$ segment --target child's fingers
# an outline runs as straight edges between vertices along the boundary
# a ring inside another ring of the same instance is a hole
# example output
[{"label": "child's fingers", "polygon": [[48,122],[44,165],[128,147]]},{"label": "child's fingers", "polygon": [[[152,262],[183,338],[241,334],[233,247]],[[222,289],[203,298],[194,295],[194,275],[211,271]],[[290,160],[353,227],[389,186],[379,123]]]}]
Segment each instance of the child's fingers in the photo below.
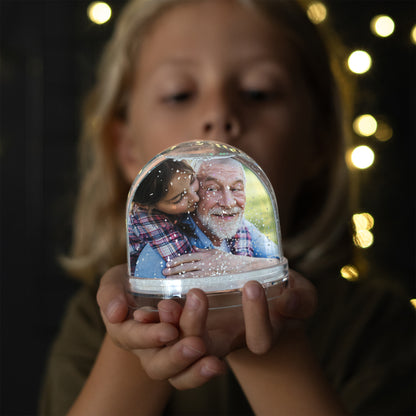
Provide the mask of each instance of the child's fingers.
[{"label": "child's fingers", "polygon": [[303,289],[290,289],[281,295],[281,299],[279,299],[279,310],[280,314],[286,318],[303,320],[308,318],[312,316],[316,309],[317,299],[313,292]]},{"label": "child's fingers", "polygon": [[158,306],[159,316],[160,321],[163,322],[169,323],[178,327],[179,325],[179,321],[182,311],[182,307],[179,303],[174,300],[167,299],[159,302]]},{"label": "child's fingers", "polygon": [[256,354],[262,354],[268,351],[272,345],[273,335],[273,329],[269,317],[268,305],[264,290],[260,283],[254,281],[250,281],[243,286],[243,310],[246,334],[246,343],[249,350]]},{"label": "child's fingers", "polygon": [[128,317],[128,300],[127,300],[125,288],[127,269],[126,265],[120,265],[114,267],[105,273],[101,279],[99,288],[97,292],[97,301],[104,319],[112,323],[117,323],[122,322]]},{"label": "child's fingers", "polygon": [[176,376],[184,371],[196,361],[200,359],[205,354],[206,350],[204,343],[199,337],[187,337],[170,346],[165,347],[155,351],[143,352],[141,354],[141,359],[142,365],[150,378],[157,380],[166,380]]},{"label": "child's fingers", "polygon": [[144,323],[156,323],[160,321],[159,314],[157,310],[156,312],[153,308],[143,307],[142,308],[136,309],[133,313],[133,317],[137,322]]},{"label": "child's fingers", "polygon": [[180,319],[180,324],[181,334],[186,337],[193,336],[197,336],[202,337],[206,328],[206,321],[208,313],[208,301],[207,297],[203,291],[199,289],[191,289],[186,296],[186,300]]},{"label": "child's fingers", "polygon": [[202,358],[182,372],[175,376],[170,378],[169,381],[172,386],[179,390],[184,390],[198,387],[204,384],[212,378],[225,373],[226,369],[226,364],[216,356],[207,356]]},{"label": "child's fingers", "polygon": [[120,324],[107,324],[107,332],[116,344],[127,350],[131,350],[153,348],[161,347],[177,339],[179,335],[178,329],[173,325],[166,323],[147,323],[143,324],[132,319],[130,319]]},{"label": "child's fingers", "polygon": [[317,304],[317,295],[316,290],[312,283],[297,272],[290,270],[289,275],[289,287],[277,298],[273,302],[273,316],[277,312],[280,316],[288,319],[303,320],[312,316],[316,310]]}]

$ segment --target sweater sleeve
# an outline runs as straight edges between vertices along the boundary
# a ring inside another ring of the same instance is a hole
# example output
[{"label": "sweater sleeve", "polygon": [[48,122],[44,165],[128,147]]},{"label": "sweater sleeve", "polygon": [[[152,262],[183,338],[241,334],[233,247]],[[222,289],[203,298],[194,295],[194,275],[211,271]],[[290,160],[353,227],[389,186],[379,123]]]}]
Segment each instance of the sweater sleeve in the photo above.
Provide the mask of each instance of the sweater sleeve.
[{"label": "sweater sleeve", "polygon": [[65,415],[81,390],[91,370],[105,334],[105,330],[95,298],[97,288],[86,286],[78,291],[70,301],[58,335],[52,345],[45,371],[39,406],[39,414],[43,416],[51,415],[56,416]]}]

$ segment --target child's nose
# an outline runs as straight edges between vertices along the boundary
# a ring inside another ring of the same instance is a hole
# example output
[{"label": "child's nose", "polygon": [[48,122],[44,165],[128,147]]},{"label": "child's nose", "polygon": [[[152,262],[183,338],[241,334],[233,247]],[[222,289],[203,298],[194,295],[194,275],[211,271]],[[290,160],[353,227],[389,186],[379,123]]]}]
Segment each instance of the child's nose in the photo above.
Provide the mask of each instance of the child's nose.
[{"label": "child's nose", "polygon": [[218,91],[214,91],[210,96],[206,98],[201,110],[199,132],[200,136],[208,140],[219,140],[227,142],[235,140],[242,132],[242,127],[240,118],[236,106],[232,104],[232,99],[227,96],[224,92]]}]

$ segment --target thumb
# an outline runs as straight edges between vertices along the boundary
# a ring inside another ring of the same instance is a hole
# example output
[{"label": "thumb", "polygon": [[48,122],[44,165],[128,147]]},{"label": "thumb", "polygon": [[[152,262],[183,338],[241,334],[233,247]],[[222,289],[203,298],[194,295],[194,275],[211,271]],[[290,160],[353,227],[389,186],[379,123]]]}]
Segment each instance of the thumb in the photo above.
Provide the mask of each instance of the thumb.
[{"label": "thumb", "polygon": [[279,302],[279,313],[286,318],[295,319],[306,319],[310,317],[315,313],[317,306],[317,293],[313,284],[301,275],[291,270],[290,273],[290,282],[289,286],[280,297]]},{"label": "thumb", "polygon": [[108,321],[111,323],[120,323],[124,321],[128,314],[128,302],[126,294],[126,286],[127,267],[124,263],[124,265],[115,266],[105,273],[101,279],[98,291],[97,292],[97,301],[104,321]]}]

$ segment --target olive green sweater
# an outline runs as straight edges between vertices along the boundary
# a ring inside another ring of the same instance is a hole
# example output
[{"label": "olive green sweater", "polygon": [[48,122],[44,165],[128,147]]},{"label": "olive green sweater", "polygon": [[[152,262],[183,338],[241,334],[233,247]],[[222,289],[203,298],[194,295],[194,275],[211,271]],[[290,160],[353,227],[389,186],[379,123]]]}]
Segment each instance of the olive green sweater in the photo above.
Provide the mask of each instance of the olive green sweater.
[{"label": "olive green sweater", "polygon": [[[318,290],[319,307],[317,312],[308,324],[309,335],[317,355],[328,378],[351,413],[367,415],[415,415],[415,312],[408,299],[396,290],[368,280],[362,283],[350,283],[340,278],[319,280],[314,282]],[[70,301],[61,329],[52,347],[44,379],[44,385],[40,401],[39,415],[61,416],[65,414],[77,396],[93,365],[105,332],[95,298],[97,287],[84,286]],[[252,414],[243,394],[231,372],[197,389],[174,393],[165,414],[192,415],[233,415]]]}]

